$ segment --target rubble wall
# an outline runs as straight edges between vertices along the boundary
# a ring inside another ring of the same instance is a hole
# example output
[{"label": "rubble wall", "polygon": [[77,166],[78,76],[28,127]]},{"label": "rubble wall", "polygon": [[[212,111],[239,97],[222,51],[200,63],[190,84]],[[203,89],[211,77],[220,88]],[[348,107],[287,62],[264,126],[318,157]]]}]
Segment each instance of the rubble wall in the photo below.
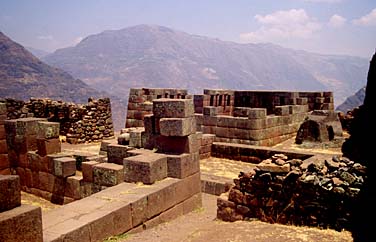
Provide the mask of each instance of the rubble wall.
[{"label": "rubble wall", "polygon": [[31,98],[28,102],[18,101],[20,100],[6,99],[4,102],[7,108],[7,119],[13,119],[30,117],[45,118],[49,121],[60,123],[60,134],[67,136],[67,142],[75,144],[76,143],[94,142],[113,137],[114,135],[114,130],[112,118],[110,98],[95,99],[89,98],[88,104],[84,105],[77,104],[60,101],[56,101],[49,99],[41,99]]},{"label": "rubble wall", "polygon": [[335,229],[339,231],[350,228],[353,209],[366,178],[366,167],[340,156],[329,157],[319,156],[313,156],[305,160],[292,158],[284,154],[275,154],[259,163],[253,171],[239,174],[239,178],[234,180],[235,184],[230,190],[228,194],[224,194],[218,199],[217,208],[217,217],[226,221],[246,220],[252,218],[256,218],[266,222]]}]

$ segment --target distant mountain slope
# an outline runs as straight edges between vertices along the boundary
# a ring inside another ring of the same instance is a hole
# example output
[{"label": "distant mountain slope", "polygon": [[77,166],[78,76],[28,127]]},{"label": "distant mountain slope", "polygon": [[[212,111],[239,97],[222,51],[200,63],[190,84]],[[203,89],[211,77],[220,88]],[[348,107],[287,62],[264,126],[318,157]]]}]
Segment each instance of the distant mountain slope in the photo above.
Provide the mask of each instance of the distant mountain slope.
[{"label": "distant mountain slope", "polygon": [[365,85],[368,62],[366,59],[343,56],[327,56],[292,50],[269,44],[240,44],[199,36],[193,35],[159,26],[140,25],[119,30],[105,31],[99,34],[89,36],[73,47],[58,50],[44,58],[47,63],[61,68],[91,85],[99,90],[104,90],[122,97],[127,96],[130,87],[173,87],[186,88],[195,93],[202,93],[202,88],[259,89],[306,90],[335,90],[335,102],[340,103],[356,90]]},{"label": "distant mountain slope", "polygon": [[35,56],[40,59],[41,58],[46,56],[51,53],[40,49],[38,49],[31,47],[25,46],[24,48],[34,55]]},{"label": "distant mountain slope", "polygon": [[349,110],[351,110],[355,108],[356,107],[358,107],[363,104],[365,96],[365,91],[366,87],[363,87],[353,95],[349,97],[340,105],[336,108],[337,111],[341,111],[345,113]]},{"label": "distant mountain slope", "polygon": [[[57,68],[52,67],[44,63],[34,56],[23,47],[0,32],[0,97],[4,98],[8,97],[17,99],[26,100],[32,97],[47,97],[53,99],[68,101],[78,103],[87,103],[89,97],[94,97],[96,98],[105,96],[110,97],[107,93],[97,91],[78,79],[74,79],[71,75]],[[114,106],[118,106],[119,101],[115,97],[114,101]],[[115,113],[114,119],[118,119]],[[124,119],[124,115],[120,118]]]}]

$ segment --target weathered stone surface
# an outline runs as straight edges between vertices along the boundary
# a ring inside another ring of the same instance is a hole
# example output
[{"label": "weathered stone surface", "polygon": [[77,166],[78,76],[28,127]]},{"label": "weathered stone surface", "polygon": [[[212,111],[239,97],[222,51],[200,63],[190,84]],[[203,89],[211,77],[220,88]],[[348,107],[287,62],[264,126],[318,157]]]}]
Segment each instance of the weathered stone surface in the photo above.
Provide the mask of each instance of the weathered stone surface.
[{"label": "weathered stone surface", "polygon": [[54,164],[54,175],[58,176],[59,177],[67,177],[75,174],[76,170],[76,161],[74,158],[66,157],[62,157],[60,158],[56,158],[53,160]]},{"label": "weathered stone surface", "polygon": [[177,155],[167,155],[167,164],[168,176],[170,177],[179,178],[181,179],[193,174],[199,171],[200,167],[199,166],[199,162],[198,155],[183,153],[185,154]]},{"label": "weathered stone surface", "polygon": [[0,226],[1,230],[0,237],[0,241],[4,242],[27,241],[43,242],[42,221],[41,207],[36,207],[29,205],[21,205],[21,206],[2,213],[0,217]]},{"label": "weathered stone surface", "polygon": [[251,108],[249,111],[249,113],[248,118],[251,119],[258,119],[265,118],[267,114],[267,110],[264,108]]},{"label": "weathered stone surface", "polygon": [[193,100],[191,99],[155,99],[157,100],[153,100],[153,113],[155,117],[160,118],[183,118],[190,117],[194,116],[194,109]]},{"label": "weathered stone surface", "polygon": [[12,209],[21,205],[21,195],[20,184],[20,180],[19,176],[13,175],[0,175],[0,213],[4,211],[6,211]]},{"label": "weathered stone surface", "polygon": [[123,164],[123,159],[127,157],[128,157],[127,151],[131,150],[135,148],[123,145],[113,144],[109,144],[107,147],[107,151],[108,161],[109,163],[122,164]]},{"label": "weathered stone surface", "polygon": [[93,161],[86,161],[88,162],[83,162],[81,166],[82,170],[83,180],[86,182],[93,182],[94,180],[93,176],[93,172],[94,166],[99,164],[99,162]]},{"label": "weathered stone surface", "polygon": [[101,163],[99,164],[94,166],[93,169],[93,179],[95,184],[106,186],[113,186],[118,184],[124,181],[124,170],[122,165],[120,165],[109,163]]},{"label": "weathered stone surface", "polygon": [[37,153],[41,156],[45,156],[50,154],[59,153],[61,152],[61,144],[59,138],[49,138],[51,139],[39,138],[41,139],[37,139],[37,147],[38,151]]},{"label": "weathered stone surface", "polygon": [[37,125],[38,126],[37,133],[37,138],[42,139],[48,139],[55,138],[59,138],[60,133],[60,123],[56,122],[39,121]]},{"label": "weathered stone surface", "polygon": [[164,118],[160,119],[159,123],[160,127],[160,131],[161,135],[166,136],[187,136],[196,132],[196,125],[195,118],[193,117],[189,117],[187,118]]},{"label": "weathered stone surface", "polygon": [[130,157],[124,159],[124,174],[126,182],[142,182],[145,184],[151,184],[158,180],[163,179],[167,177],[167,159],[166,155],[153,153],[154,154],[146,154]]},{"label": "weathered stone surface", "polygon": [[290,110],[289,106],[276,106],[275,109],[275,114],[279,116],[285,116],[290,114]]}]

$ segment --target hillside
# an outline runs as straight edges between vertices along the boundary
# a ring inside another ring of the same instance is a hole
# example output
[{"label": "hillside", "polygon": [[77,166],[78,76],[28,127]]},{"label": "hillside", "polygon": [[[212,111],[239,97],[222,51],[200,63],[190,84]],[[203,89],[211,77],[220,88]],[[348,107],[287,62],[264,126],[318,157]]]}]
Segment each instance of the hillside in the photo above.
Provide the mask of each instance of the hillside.
[{"label": "hillside", "polygon": [[[17,99],[26,100],[32,97],[47,97],[52,99],[61,100],[78,103],[87,103],[89,97],[107,97],[114,98],[107,93],[97,91],[78,79],[73,78],[70,74],[57,68],[52,67],[44,63],[34,56],[22,46],[9,38],[0,32],[0,98],[4,98],[8,97]],[[119,106],[119,102],[116,97],[113,101],[115,107]],[[114,120],[119,120],[118,114],[114,113]],[[125,118],[122,115],[121,119]]]},{"label": "hillside", "polygon": [[366,87],[363,87],[353,95],[348,97],[343,103],[336,108],[337,111],[341,111],[345,113],[349,110],[351,110],[358,106],[362,105],[365,97],[365,91]]},{"label": "hillside", "polygon": [[288,49],[270,44],[241,44],[189,34],[159,26],[139,25],[123,29],[107,31],[87,37],[75,46],[58,50],[44,58],[47,63],[65,70],[99,90],[107,91],[121,97],[126,97],[130,87],[173,87],[186,88],[192,93],[202,93],[203,88],[257,89],[306,90],[334,90],[336,105],[342,102],[365,84],[368,60],[355,57],[322,55]]}]

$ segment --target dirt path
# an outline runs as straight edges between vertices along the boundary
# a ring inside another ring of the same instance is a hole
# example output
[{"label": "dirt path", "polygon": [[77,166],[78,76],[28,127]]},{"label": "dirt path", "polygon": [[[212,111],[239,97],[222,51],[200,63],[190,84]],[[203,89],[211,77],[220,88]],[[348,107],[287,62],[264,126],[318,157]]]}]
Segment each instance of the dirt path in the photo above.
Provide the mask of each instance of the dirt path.
[{"label": "dirt path", "polygon": [[207,194],[203,194],[203,208],[180,217],[170,222],[159,225],[155,227],[136,234],[123,235],[123,239],[118,239],[113,241],[130,242],[220,242],[257,242],[283,242],[287,241],[298,242],[309,242],[313,241],[332,242],[353,242],[352,235],[348,231],[338,232],[331,230],[324,230],[313,228],[290,226],[275,224],[270,224],[257,221],[248,222],[242,221],[231,223],[216,220],[216,196]]}]

